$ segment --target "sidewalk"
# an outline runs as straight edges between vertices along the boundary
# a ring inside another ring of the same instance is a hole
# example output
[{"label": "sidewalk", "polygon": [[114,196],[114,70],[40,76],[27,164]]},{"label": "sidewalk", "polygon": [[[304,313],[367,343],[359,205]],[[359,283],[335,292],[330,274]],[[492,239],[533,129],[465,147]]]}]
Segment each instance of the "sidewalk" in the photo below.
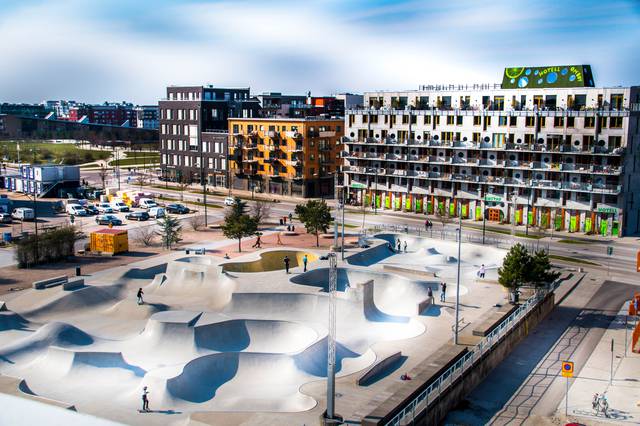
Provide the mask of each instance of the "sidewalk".
[{"label": "sidewalk", "polygon": [[[631,316],[627,325],[627,353],[625,357],[625,318],[628,307],[628,302],[623,307],[602,337],[584,366],[571,385],[569,392],[569,418],[583,423],[606,422],[613,424],[637,424],[640,420],[640,383],[638,376],[640,369],[640,354],[633,353],[630,346],[632,330],[635,323]],[[601,393],[606,392],[610,407],[610,418],[606,419],[602,414],[595,417],[591,402],[595,392]],[[609,384],[611,364],[611,344],[612,338],[614,342],[613,381]],[[564,417],[565,405],[563,400],[559,405],[556,415],[560,418]]]}]

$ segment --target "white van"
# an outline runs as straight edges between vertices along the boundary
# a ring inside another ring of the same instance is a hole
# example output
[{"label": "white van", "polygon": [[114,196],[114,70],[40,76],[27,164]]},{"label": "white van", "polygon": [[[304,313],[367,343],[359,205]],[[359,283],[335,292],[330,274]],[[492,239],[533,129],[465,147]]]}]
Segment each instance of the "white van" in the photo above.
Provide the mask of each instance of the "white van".
[{"label": "white van", "polygon": [[162,218],[166,216],[165,209],[161,207],[150,207],[148,211],[149,216],[152,218],[158,219]]},{"label": "white van", "polygon": [[66,209],[65,208],[67,214],[78,216],[87,216],[87,213],[83,206],[79,204],[67,204]]},{"label": "white van", "polygon": [[34,220],[35,218],[35,214],[33,209],[32,208],[28,208],[20,207],[22,208],[17,208],[13,210],[12,215],[11,215],[13,219],[15,219],[23,221],[27,221]]},{"label": "white van", "polygon": [[120,200],[116,200],[112,201],[111,206],[115,212],[129,212],[130,210],[127,204]]},{"label": "white van", "polygon": [[148,198],[141,198],[138,202],[138,206],[141,208],[145,209],[149,209],[154,207],[158,207],[157,203],[152,199]]}]

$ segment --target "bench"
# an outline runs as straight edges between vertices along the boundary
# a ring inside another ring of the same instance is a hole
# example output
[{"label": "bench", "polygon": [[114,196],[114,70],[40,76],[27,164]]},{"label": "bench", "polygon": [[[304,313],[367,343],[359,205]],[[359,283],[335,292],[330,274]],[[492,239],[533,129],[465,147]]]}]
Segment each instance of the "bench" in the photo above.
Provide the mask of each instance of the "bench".
[{"label": "bench", "polygon": [[77,277],[79,278],[73,278],[62,284],[62,287],[64,291],[69,291],[84,287],[84,278]]},{"label": "bench", "polygon": [[43,280],[36,281],[32,283],[32,287],[37,290],[45,289],[64,284],[68,282],[68,276],[60,276],[47,279]]}]

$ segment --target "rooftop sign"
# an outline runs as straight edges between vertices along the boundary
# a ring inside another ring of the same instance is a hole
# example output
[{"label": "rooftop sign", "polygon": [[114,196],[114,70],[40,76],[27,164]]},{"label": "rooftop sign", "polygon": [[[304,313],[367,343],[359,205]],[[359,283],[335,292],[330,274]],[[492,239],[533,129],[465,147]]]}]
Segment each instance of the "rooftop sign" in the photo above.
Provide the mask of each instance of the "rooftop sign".
[{"label": "rooftop sign", "polygon": [[505,68],[501,88],[506,89],[529,88],[533,89],[538,88],[557,88],[580,87],[594,87],[593,77],[590,65],[564,65],[560,66],[530,67],[515,67]]}]

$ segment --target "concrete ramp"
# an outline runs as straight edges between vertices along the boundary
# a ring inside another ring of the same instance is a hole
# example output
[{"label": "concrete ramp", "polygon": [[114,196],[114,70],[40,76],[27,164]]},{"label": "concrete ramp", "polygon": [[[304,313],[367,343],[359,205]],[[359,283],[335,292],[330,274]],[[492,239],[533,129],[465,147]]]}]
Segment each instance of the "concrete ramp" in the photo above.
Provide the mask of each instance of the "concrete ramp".
[{"label": "concrete ramp", "polygon": [[240,262],[230,262],[222,264],[222,268],[226,272],[251,273],[267,272],[285,269],[284,260],[286,255],[290,260],[290,268],[295,268],[303,265],[303,256],[307,256],[309,264],[318,260],[318,256],[312,252],[296,250],[273,250],[260,252],[257,259]]}]

